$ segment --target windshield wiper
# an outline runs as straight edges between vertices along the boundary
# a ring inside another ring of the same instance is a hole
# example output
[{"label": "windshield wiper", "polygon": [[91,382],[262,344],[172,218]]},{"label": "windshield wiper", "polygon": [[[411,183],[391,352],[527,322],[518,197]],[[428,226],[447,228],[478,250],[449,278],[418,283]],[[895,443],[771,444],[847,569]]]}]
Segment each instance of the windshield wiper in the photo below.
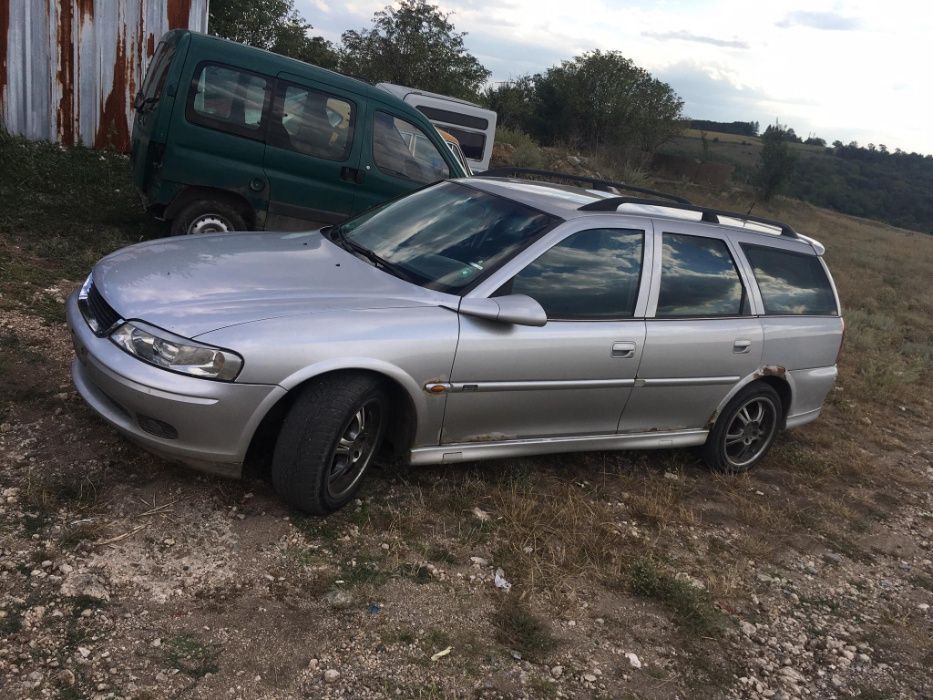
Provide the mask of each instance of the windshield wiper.
[{"label": "windshield wiper", "polygon": [[374,266],[387,272],[405,281],[415,284],[421,284],[414,276],[405,271],[398,266],[388,261],[381,257],[373,251],[348,239],[343,232],[341,226],[337,226],[327,233],[332,237],[331,240],[349,252],[364,258]]}]

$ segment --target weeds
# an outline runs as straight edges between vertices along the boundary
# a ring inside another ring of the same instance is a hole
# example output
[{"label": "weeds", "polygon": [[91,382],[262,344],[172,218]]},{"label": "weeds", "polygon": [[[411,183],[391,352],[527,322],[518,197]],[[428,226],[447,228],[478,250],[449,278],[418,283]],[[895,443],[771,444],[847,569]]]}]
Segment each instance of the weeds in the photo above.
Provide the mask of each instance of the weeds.
[{"label": "weeds", "polygon": [[711,635],[719,632],[722,624],[722,616],[714,607],[704,591],[663,571],[651,559],[643,558],[635,562],[630,574],[630,584],[632,593],[655,601],[672,612],[678,625],[693,632],[706,635]]},{"label": "weeds", "polygon": [[548,624],[530,611],[524,602],[511,595],[503,598],[492,618],[492,623],[495,629],[497,641],[510,649],[517,651],[524,657],[533,661],[539,661],[558,646],[558,641]]},{"label": "weeds", "polygon": [[218,661],[219,645],[205,643],[188,634],[183,634],[168,640],[165,644],[165,659],[174,668],[194,678],[201,678],[209,673],[216,673],[219,669]]}]

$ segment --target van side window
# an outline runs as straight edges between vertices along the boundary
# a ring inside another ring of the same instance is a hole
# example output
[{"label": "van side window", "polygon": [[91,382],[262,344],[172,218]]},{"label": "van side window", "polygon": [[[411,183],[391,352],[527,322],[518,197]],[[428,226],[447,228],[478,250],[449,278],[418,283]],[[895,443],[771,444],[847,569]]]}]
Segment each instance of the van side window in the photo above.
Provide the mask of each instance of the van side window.
[{"label": "van side window", "polygon": [[176,44],[170,46],[164,42],[160,42],[152,58],[141,90],[146,101],[150,104],[157,102],[160,97],[167,75],[168,71],[176,52]]},{"label": "van side window", "polygon": [[344,161],[352,148],[355,110],[351,103],[338,97],[305,87],[280,81],[276,93],[276,101],[268,137],[268,144],[319,158],[337,161]]},{"label": "van side window", "polygon": [[441,154],[421,128],[402,119],[377,110],[373,124],[373,160],[377,167],[387,174],[404,178],[426,184],[450,177],[450,170]]},{"label": "van side window", "polygon": [[633,317],[640,284],[644,244],[644,232],[639,230],[617,229],[595,229],[574,233],[551,248],[522,270],[495,294],[526,294],[541,304],[550,320],[608,320]]},{"label": "van side window", "polygon": [[752,267],[763,301],[766,315],[838,315],[835,296],[824,269],[817,256],[757,245],[741,244],[742,249]]},{"label": "van side window", "polygon": [[723,240],[698,236],[664,233],[662,237],[663,249],[659,299],[656,314],[658,318],[697,317],[732,317],[750,314],[743,286],[736,267],[726,244]]},{"label": "van side window", "polygon": [[262,138],[263,119],[269,100],[269,80],[256,74],[217,64],[204,64],[196,72],[185,113],[189,121],[220,130],[258,139]]}]

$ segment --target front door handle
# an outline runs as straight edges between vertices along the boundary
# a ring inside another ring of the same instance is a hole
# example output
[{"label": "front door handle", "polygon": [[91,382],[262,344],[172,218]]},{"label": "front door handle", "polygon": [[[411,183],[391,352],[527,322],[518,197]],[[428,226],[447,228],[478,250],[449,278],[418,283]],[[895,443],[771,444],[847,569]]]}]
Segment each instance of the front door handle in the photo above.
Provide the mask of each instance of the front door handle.
[{"label": "front door handle", "polygon": [[361,184],[365,177],[365,172],[364,170],[347,166],[342,166],[340,173],[340,178],[345,181]]},{"label": "front door handle", "polygon": [[733,352],[737,354],[745,354],[749,352],[751,345],[751,340],[738,339],[734,341],[733,348]]},{"label": "front door handle", "polygon": [[635,356],[636,344],[634,341],[618,341],[611,344],[611,357],[627,358],[631,358]]}]

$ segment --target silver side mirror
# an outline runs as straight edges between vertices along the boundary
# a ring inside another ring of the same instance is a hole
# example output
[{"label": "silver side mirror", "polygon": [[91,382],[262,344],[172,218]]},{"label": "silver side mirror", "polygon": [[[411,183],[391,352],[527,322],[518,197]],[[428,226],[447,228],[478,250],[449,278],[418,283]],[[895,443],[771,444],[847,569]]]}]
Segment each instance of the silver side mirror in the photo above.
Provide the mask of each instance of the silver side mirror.
[{"label": "silver side mirror", "polygon": [[506,323],[531,326],[544,326],[548,319],[545,311],[539,303],[529,296],[520,294],[486,298],[465,298],[460,301],[459,313],[479,318]]}]

